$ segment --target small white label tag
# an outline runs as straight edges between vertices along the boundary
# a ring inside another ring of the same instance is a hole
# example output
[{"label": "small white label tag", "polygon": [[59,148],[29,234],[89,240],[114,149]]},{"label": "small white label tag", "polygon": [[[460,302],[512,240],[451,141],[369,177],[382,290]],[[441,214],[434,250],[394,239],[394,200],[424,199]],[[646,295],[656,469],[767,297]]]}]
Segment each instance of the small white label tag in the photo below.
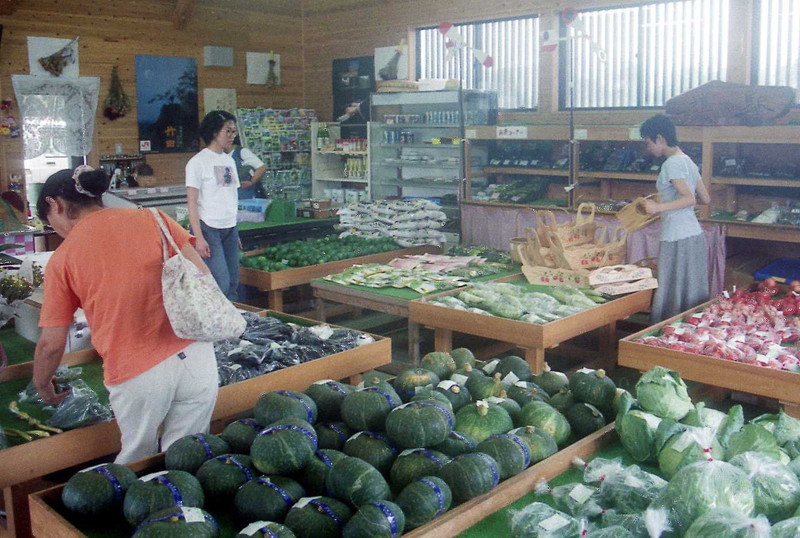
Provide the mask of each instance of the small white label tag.
[{"label": "small white label tag", "polygon": [[629,128],[628,131],[628,136],[630,140],[641,140],[641,136],[639,128]]},{"label": "small white label tag", "polygon": [[577,140],[586,140],[588,137],[588,129],[574,129],[574,139]]},{"label": "small white label tag", "polygon": [[410,448],[412,449],[407,449],[401,452],[398,457],[401,457],[410,455],[417,452],[420,449],[416,448]]},{"label": "small white label tag", "polygon": [[580,504],[584,504],[591,496],[593,494],[593,490],[582,484],[577,484],[572,490],[569,495],[570,499],[571,498]]},{"label": "small white label tag", "polygon": [[258,521],[250,524],[243,529],[240,533],[248,536],[253,536],[266,525],[270,522],[267,521]]},{"label": "small white label tag", "polygon": [[437,386],[437,387],[447,391],[449,391],[452,387],[457,386],[456,382],[452,380],[445,380],[440,382]]},{"label": "small white label tag", "polygon": [[304,497],[298,500],[292,507],[292,509],[301,508],[302,508],[312,501],[321,498],[320,496],[315,496],[311,497]]},{"label": "small white label tag", "polygon": [[187,523],[203,522],[205,521],[205,517],[202,510],[196,507],[182,507],[181,510],[183,514],[184,518]]},{"label": "small white label tag", "polygon": [[147,482],[156,478],[160,476],[164,475],[168,473],[168,471],[164,470],[166,471],[162,471],[153,473],[143,476],[139,479],[140,481]]},{"label": "small white label tag", "polygon": [[460,374],[454,374],[451,376],[451,380],[461,385],[465,385],[468,379],[468,377],[464,375]]},{"label": "small white label tag", "polygon": [[473,139],[477,137],[477,131],[474,129],[465,129],[465,138],[469,139]]},{"label": "small white label tag", "polygon": [[515,386],[522,388],[528,388],[527,382],[523,381],[517,381],[519,382],[515,382],[514,385]]},{"label": "small white label tag", "polygon": [[521,126],[508,125],[504,126],[496,126],[496,139],[525,139],[528,135],[528,126]]},{"label": "small white label tag", "polygon": [[322,379],[324,380],[320,380],[313,383],[315,385],[321,385],[326,384],[335,380],[330,379]]},{"label": "small white label tag", "polygon": [[92,471],[94,469],[105,466],[106,465],[105,463],[101,463],[101,464],[94,465],[86,468],[79,471],[80,473]]},{"label": "small white label tag", "polygon": [[484,365],[482,369],[485,373],[489,375],[493,374],[496,369],[498,364],[500,363],[499,359],[495,359]]},{"label": "small white label tag", "polygon": [[499,405],[500,404],[504,402],[505,401],[501,398],[494,396],[490,397],[487,397],[485,401]]},{"label": "small white label tag", "polygon": [[589,368],[581,368],[575,373],[580,373],[591,374],[595,371]]},{"label": "small white label tag", "polygon": [[633,475],[630,474],[625,477],[624,483],[625,485],[636,489],[641,488],[644,484],[640,479]]},{"label": "small white label tag", "polygon": [[501,380],[504,385],[511,385],[519,381],[518,375],[517,377],[514,373],[515,372],[510,372]]},{"label": "small white label tag", "polygon": [[352,435],[348,440],[348,441],[357,439],[360,436],[365,432],[361,431]]},{"label": "small white label tag", "polygon": [[565,518],[559,514],[555,514],[550,517],[540,522],[538,526],[546,531],[551,532],[562,528],[569,524],[569,520]]}]

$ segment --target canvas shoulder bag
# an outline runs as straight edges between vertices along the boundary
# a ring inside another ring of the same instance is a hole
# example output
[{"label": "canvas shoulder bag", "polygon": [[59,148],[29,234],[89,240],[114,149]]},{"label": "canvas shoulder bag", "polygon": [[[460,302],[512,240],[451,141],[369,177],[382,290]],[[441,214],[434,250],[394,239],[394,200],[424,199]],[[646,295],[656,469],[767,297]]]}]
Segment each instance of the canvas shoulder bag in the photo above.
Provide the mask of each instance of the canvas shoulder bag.
[{"label": "canvas shoulder bag", "polygon": [[[168,228],[155,208],[149,208],[160,228],[163,253],[162,288],[163,302],[169,321],[176,335],[182,338],[199,341],[214,341],[241,336],[246,327],[246,321],[234,305],[225,297],[211,274],[203,275],[197,267],[181,253]],[[169,257],[169,246],[176,254]]]}]

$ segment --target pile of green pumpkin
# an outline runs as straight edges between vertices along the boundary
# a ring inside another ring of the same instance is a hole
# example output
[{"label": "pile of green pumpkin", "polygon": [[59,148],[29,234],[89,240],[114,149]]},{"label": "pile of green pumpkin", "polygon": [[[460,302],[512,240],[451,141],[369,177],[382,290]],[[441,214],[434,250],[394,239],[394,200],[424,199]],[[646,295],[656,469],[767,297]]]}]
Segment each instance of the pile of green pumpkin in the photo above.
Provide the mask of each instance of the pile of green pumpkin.
[{"label": "pile of green pumpkin", "polygon": [[134,538],[193,536],[220,537],[214,510],[233,513],[241,529],[237,537],[260,536],[311,538],[392,538],[434,520],[452,507],[492,490],[499,482],[554,454],[565,445],[606,425],[604,415],[611,416],[618,390],[602,370],[580,370],[569,380],[565,374],[547,369],[536,377],[522,358],[510,355],[478,366],[472,353],[463,347],[450,353],[431,352],[421,360],[421,367],[402,372],[391,384],[371,376],[359,388],[333,380],[317,381],[304,392],[281,390],[263,394],[252,416],[229,424],[219,436],[198,434],[179,439],[165,453],[165,471],[138,478],[126,467],[110,464],[78,472],[66,485],[61,499],[66,507],[79,515],[92,517],[113,513],[123,516],[134,528]]}]

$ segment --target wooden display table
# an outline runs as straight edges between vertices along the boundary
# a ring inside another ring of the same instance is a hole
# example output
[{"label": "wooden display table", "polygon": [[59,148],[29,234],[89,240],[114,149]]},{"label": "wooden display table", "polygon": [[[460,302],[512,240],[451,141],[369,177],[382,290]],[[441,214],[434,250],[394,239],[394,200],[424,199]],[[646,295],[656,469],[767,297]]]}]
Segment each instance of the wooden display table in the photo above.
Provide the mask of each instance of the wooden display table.
[{"label": "wooden display table", "polygon": [[[457,332],[474,335],[517,345],[524,350],[524,357],[536,375],[544,369],[545,350],[556,346],[569,339],[595,329],[600,329],[600,351],[611,359],[616,341],[616,322],[649,307],[653,290],[640,291],[613,299],[608,302],[570,316],[544,324],[535,324],[504,318],[457,310],[429,302],[430,298],[459,293],[455,290],[412,302],[410,306],[410,321],[435,329],[435,350],[449,352],[452,348],[452,332]],[[519,280],[519,277],[508,277],[499,281]],[[531,290],[538,287],[530,284]]]},{"label": "wooden display table", "polygon": [[[120,449],[119,431],[114,420],[92,425],[0,450],[0,481],[7,517],[6,536],[29,536],[27,496],[32,490],[29,482],[47,474],[77,466],[111,455]],[[265,374],[242,382],[220,387],[212,419],[212,431],[220,431],[225,424],[253,407],[263,393],[279,389],[304,390],[315,381],[330,378],[358,384],[362,373],[391,363],[391,343],[388,338],[374,336],[375,342],[346,351]],[[0,373],[0,382],[21,377],[31,377],[33,363],[24,363],[7,369]],[[75,365],[101,359],[93,349],[65,355],[62,364]],[[271,315],[303,325],[317,325],[318,321],[267,311],[263,315]],[[39,536],[56,536],[50,532]],[[5,534],[0,526],[0,537]]]},{"label": "wooden display table", "polygon": [[[540,479],[551,480],[572,468],[572,460],[577,457],[587,460],[618,440],[613,424],[569,446],[550,457],[532,466],[521,473],[502,482],[493,490],[448,511],[434,521],[403,535],[409,538],[450,538],[467,529],[479,521],[529,493]],[[86,538],[87,534],[66,517],[60,500],[63,484],[32,494],[30,498],[30,509],[34,535],[39,537]],[[163,468],[163,455],[158,455],[129,465],[132,469],[141,475]],[[109,532],[109,538],[128,535]],[[221,537],[234,536],[222,530]]]},{"label": "wooden display table", "polygon": [[[267,292],[270,309],[277,311],[283,311],[283,290],[290,287],[309,283],[314,279],[341,272],[354,265],[372,263],[386,263],[397,257],[408,255],[415,255],[429,253],[438,253],[442,250],[438,247],[426,245],[427,246],[412,247],[352,258],[322,264],[270,272],[249,268],[240,267],[240,283],[258,288]],[[264,249],[247,252],[247,255],[259,255]]]},{"label": "wooden display table", "polygon": [[754,395],[776,399],[787,413],[800,419],[800,374],[796,373],[722,359],[646,345],[635,341],[645,336],[658,333],[663,327],[697,312],[704,310],[715,300],[712,300],[619,341],[618,365],[646,371],[657,365],[673,370],[679,373],[683,379]]},{"label": "wooden display table", "polygon": [[[413,301],[425,296],[408,288],[372,288],[356,285],[343,285],[320,279],[316,279],[311,282],[312,289],[316,302],[317,318],[324,321],[326,317],[326,309],[325,302],[339,303],[376,311],[409,319],[408,326],[408,353],[409,359],[414,365],[418,364],[420,358],[419,339],[419,324],[410,319],[409,304]],[[487,281],[499,279],[511,276],[515,277],[519,275],[519,271],[510,271],[502,274],[479,277],[474,281]]]}]

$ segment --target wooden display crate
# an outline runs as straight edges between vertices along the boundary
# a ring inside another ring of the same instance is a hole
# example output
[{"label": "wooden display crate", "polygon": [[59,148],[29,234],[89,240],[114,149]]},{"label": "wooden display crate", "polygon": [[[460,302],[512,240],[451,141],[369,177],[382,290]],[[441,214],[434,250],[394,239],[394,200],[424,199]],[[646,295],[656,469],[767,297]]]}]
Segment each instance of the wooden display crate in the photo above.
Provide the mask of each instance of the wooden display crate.
[{"label": "wooden display crate", "polygon": [[625,338],[619,341],[618,365],[646,371],[657,365],[676,371],[686,380],[690,380],[717,387],[778,400],[788,414],[800,419],[800,374],[765,367],[647,345],[636,341],[644,336],[657,333],[665,326],[708,308],[715,300],[712,300]]},{"label": "wooden display crate", "polygon": [[[7,514],[7,531],[10,536],[26,536],[26,508],[20,502],[29,491],[25,483],[51,473],[77,466],[114,453],[120,449],[120,435],[115,420],[91,425],[8,448],[0,452],[0,485]],[[220,431],[225,423],[252,408],[263,393],[277,389],[304,390],[315,381],[322,379],[344,379],[352,383],[359,383],[361,373],[391,363],[391,342],[388,338],[372,335],[375,342],[346,351],[265,374],[242,382],[220,387],[212,419],[212,431]],[[32,362],[6,368],[0,375],[0,381],[32,376]],[[65,355],[62,364],[75,365],[101,359],[94,349]],[[275,314],[284,319],[304,324],[319,324],[314,320],[263,310],[263,315]]]},{"label": "wooden display crate", "polygon": [[[435,329],[435,351],[448,351],[452,350],[452,335],[453,331],[511,343],[523,348],[525,357],[534,372],[538,374],[543,370],[545,349],[552,348],[569,339],[595,329],[601,329],[600,351],[608,354],[616,342],[616,322],[649,307],[653,290],[644,290],[613,299],[608,302],[570,316],[544,324],[535,324],[504,318],[457,310],[428,302],[433,298],[455,294],[464,290],[459,289],[410,302],[410,321]],[[515,280],[519,277],[510,277],[499,281]]]},{"label": "wooden display crate", "polygon": [[[530,467],[521,473],[502,482],[494,489],[450,510],[432,522],[402,535],[409,538],[450,538],[467,529],[489,515],[510,504],[533,490],[537,482],[542,479],[551,480],[570,469],[574,458],[578,457],[587,460],[618,439],[614,426],[610,424],[602,429],[567,447],[548,458]],[[58,510],[61,504],[62,484],[30,495],[30,510],[34,535],[49,538],[86,538],[85,534]],[[139,475],[163,469],[163,454],[129,465]]]},{"label": "wooden display crate", "polygon": [[[438,246],[423,246],[406,248],[315,265],[269,272],[250,268],[240,267],[239,279],[240,283],[258,288],[267,291],[270,309],[281,312],[283,308],[283,290],[290,287],[309,283],[314,279],[341,272],[355,265],[373,263],[386,263],[397,257],[408,255],[416,255],[428,253],[438,253],[442,250]],[[248,256],[262,254],[264,249],[247,252]]]}]

